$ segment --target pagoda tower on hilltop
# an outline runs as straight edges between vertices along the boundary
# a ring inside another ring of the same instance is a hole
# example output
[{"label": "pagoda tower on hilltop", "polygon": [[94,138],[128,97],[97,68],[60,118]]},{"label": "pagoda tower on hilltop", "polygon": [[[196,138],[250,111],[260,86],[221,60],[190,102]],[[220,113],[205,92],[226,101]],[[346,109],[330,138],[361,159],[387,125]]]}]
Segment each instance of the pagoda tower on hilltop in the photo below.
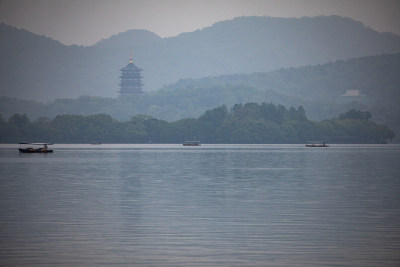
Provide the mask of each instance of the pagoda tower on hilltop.
[{"label": "pagoda tower on hilltop", "polygon": [[119,85],[120,85],[120,92],[119,90],[120,95],[138,95],[143,93],[142,88],[143,85],[141,81],[142,78],[141,73],[142,69],[138,68],[133,62],[132,55],[130,55],[129,64],[123,68],[121,70],[122,73],[120,77],[119,77],[121,81]]}]

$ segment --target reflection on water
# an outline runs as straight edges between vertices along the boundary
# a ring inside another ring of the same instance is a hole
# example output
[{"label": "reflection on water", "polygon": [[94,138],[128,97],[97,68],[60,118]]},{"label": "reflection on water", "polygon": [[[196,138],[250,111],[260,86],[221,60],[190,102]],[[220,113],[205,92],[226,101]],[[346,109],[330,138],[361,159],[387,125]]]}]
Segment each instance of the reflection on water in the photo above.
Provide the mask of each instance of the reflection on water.
[{"label": "reflection on water", "polygon": [[39,155],[20,154],[13,148],[5,145],[0,151],[0,266],[49,265],[76,266],[99,265],[113,266],[120,264],[143,266],[361,266],[400,266],[400,171],[398,165],[400,153],[400,146],[332,146],[328,148],[308,148],[298,145],[204,145],[200,147],[182,147],[178,145],[103,145],[99,146],[59,145],[51,155]]}]

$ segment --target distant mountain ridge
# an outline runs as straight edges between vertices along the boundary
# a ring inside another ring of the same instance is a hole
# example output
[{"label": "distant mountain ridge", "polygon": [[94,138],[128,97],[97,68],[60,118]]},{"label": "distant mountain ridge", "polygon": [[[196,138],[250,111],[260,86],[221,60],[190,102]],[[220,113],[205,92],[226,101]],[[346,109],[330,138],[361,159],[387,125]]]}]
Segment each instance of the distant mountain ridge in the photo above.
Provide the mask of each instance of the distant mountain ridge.
[{"label": "distant mountain ridge", "polygon": [[129,48],[135,48],[135,46],[144,46],[153,44],[158,42],[163,39],[156,34],[146,30],[129,30],[122,33],[116,34],[106,39],[103,39],[92,46],[98,48],[111,48],[111,49],[128,47]]},{"label": "distant mountain ridge", "polygon": [[1,95],[11,97],[41,101],[47,101],[65,97],[74,98],[83,95],[110,97],[117,97],[120,70],[128,63],[129,53],[133,54],[136,65],[143,69],[145,90],[156,90],[167,84],[175,83],[178,79],[195,78],[228,74],[266,72],[282,68],[297,67],[344,59],[389,53],[400,53],[400,36],[388,33],[379,33],[352,19],[336,16],[320,17],[286,18],[256,17],[242,17],[216,23],[209,27],[189,33],[183,33],[175,37],[162,38],[146,30],[131,30],[100,41],[92,46],[66,46],[54,40],[2,24],[0,24],[0,69],[1,73],[0,85]]},{"label": "distant mountain ridge", "polygon": [[[397,107],[400,100],[400,53],[395,54],[387,54],[350,59],[345,61],[339,60],[323,64],[305,66],[294,68],[285,68],[263,73],[239,74],[222,75],[197,79],[182,79],[175,83],[164,87],[163,90],[168,91],[184,90],[186,88],[206,88],[218,86],[239,85],[250,87],[264,91],[275,91],[285,95],[286,98],[292,97],[301,104],[312,101],[316,101],[322,103],[331,103],[348,90],[359,90],[369,98],[369,106],[393,107]],[[287,103],[280,101],[282,103],[295,106],[295,102]],[[277,102],[274,98],[273,102]]]}]

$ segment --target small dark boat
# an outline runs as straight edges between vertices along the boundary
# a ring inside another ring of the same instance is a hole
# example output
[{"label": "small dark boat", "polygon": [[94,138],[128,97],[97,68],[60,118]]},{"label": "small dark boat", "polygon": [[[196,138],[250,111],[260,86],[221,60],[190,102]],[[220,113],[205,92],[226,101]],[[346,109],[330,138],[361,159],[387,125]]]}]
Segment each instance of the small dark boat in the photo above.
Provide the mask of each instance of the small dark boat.
[{"label": "small dark boat", "polygon": [[183,144],[183,146],[199,146],[201,145],[200,141],[184,141]]},{"label": "small dark boat", "polygon": [[307,147],[328,147],[330,146],[325,143],[327,142],[308,142],[308,143],[304,145]]},{"label": "small dark boat", "polygon": [[53,151],[53,150],[48,148],[49,145],[52,145],[52,143],[19,143],[20,145],[19,152],[24,153],[52,153]]}]

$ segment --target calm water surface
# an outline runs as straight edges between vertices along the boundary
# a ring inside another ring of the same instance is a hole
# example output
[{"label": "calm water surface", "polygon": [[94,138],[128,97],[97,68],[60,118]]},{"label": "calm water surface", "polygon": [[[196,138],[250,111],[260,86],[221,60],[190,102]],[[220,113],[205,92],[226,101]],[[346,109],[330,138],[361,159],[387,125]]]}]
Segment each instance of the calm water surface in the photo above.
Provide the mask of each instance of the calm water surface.
[{"label": "calm water surface", "polygon": [[302,145],[204,145],[200,147],[183,147],[179,145],[55,145],[53,154],[19,154],[15,145],[1,145],[0,153],[0,266],[276,266],[400,266],[400,146],[392,145],[375,146],[333,145],[328,148],[306,148]]}]

